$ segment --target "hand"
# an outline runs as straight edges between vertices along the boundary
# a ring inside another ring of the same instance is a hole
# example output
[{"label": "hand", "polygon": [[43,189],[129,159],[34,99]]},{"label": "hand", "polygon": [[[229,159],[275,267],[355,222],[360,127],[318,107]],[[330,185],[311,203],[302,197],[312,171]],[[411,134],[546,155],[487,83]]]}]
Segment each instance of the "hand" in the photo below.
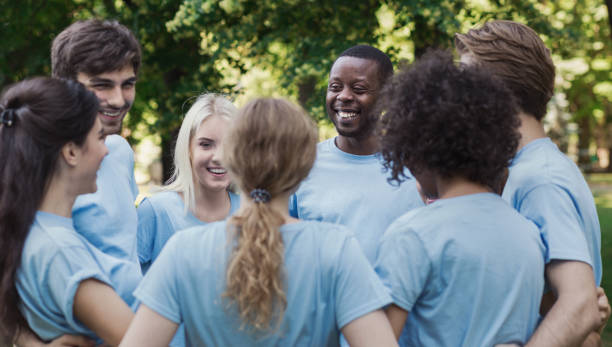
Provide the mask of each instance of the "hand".
[{"label": "hand", "polygon": [[71,335],[62,335],[61,337],[57,338],[46,344],[43,346],[56,347],[95,347],[95,341],[83,336]]},{"label": "hand", "polygon": [[608,299],[603,288],[599,287],[598,286],[597,291],[598,306],[601,322],[597,330],[600,335],[601,335],[606,325],[611,313],[611,307],[608,301]]}]

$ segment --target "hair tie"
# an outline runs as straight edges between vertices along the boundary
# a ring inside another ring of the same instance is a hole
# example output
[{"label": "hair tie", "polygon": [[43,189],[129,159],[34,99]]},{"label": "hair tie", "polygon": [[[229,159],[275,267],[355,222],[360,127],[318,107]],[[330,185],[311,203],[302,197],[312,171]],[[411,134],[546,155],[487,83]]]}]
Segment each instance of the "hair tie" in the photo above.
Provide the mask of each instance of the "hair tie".
[{"label": "hair tie", "polygon": [[4,109],[0,115],[0,124],[4,125],[7,127],[11,127],[13,124],[15,120],[15,109],[9,108],[5,109]]},{"label": "hair tie", "polygon": [[266,203],[270,201],[271,197],[271,195],[267,190],[263,189],[258,189],[258,188],[251,191],[250,194],[251,197],[255,203]]}]

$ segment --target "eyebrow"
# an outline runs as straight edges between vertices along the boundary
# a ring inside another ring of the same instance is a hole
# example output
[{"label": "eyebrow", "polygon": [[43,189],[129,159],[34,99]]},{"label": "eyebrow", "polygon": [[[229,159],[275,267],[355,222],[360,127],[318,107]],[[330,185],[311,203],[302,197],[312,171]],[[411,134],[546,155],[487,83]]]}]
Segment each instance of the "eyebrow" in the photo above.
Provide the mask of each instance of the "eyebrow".
[{"label": "eyebrow", "polygon": [[[93,78],[89,79],[89,83],[107,83],[112,84],[116,83],[113,80],[99,77],[91,77]],[[130,83],[134,83],[137,81],[137,77],[135,76],[133,77],[131,77],[121,82],[121,84]]]},{"label": "eyebrow", "polygon": [[199,141],[200,141],[204,140],[214,142],[215,140],[210,138],[204,137],[200,137],[196,139]]}]

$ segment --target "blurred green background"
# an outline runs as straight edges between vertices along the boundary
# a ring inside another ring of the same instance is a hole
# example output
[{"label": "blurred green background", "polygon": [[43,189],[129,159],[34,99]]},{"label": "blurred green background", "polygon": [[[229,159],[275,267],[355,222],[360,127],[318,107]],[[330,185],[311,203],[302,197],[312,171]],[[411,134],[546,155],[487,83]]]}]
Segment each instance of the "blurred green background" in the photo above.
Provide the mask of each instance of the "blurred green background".
[{"label": "blurred green background", "polygon": [[[557,69],[556,90],[545,119],[545,125],[549,135],[586,173],[596,198],[602,229],[603,285],[608,295],[612,295],[612,176],[612,59],[610,1],[582,0],[537,1],[533,0],[358,0],[266,0],[0,0],[0,88],[29,76],[50,74],[49,50],[53,37],[75,20],[95,17],[116,19],[133,30],[143,46],[143,66],[140,73],[135,104],[126,120],[122,133],[136,149],[137,180],[143,193],[164,181],[169,174],[174,137],[191,100],[201,92],[221,92],[231,96],[239,106],[254,96],[283,96],[301,104],[319,124],[321,139],[335,135],[323,109],[327,74],[335,57],[346,48],[359,43],[373,44],[389,54],[397,68],[410,63],[429,47],[453,48],[453,33],[466,31],[490,19],[509,19],[527,24],[538,32],[551,50]],[[604,336],[606,345],[612,346],[612,327],[608,327]]]}]

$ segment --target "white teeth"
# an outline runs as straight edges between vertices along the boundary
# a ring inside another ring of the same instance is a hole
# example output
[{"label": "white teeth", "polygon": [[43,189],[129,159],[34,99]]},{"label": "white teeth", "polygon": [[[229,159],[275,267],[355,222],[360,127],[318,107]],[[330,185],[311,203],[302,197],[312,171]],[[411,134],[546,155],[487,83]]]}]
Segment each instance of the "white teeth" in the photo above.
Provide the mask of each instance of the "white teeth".
[{"label": "white teeth", "polygon": [[111,112],[101,111],[99,112],[106,116],[111,117],[116,117],[120,115],[120,111],[115,112]]},{"label": "white teeth", "polygon": [[226,172],[226,170],[225,169],[217,168],[210,168],[207,170],[215,174],[225,174]]},{"label": "white teeth", "polygon": [[357,117],[357,113],[353,112],[348,112],[341,111],[337,112],[338,116],[343,119],[350,119],[355,118]]}]

